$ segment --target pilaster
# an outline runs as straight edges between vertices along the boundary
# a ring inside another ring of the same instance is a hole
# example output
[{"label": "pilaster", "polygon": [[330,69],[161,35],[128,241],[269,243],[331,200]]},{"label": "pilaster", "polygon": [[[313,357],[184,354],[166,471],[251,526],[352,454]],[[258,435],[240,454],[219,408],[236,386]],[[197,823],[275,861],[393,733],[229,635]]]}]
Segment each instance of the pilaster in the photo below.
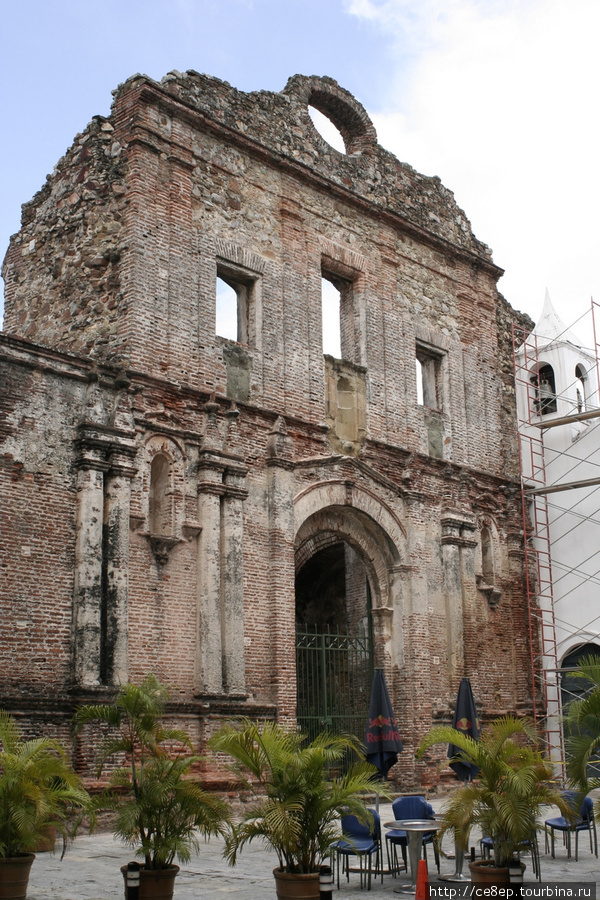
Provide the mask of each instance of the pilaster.
[{"label": "pilaster", "polygon": [[442,514],[441,525],[442,531],[441,540],[442,546],[443,576],[449,673],[450,678],[463,674],[464,666],[464,629],[465,607],[467,592],[467,571],[471,572],[474,581],[474,568],[473,553],[477,543],[473,536],[477,526],[473,519],[462,513],[447,512]]},{"label": "pilaster", "polygon": [[293,446],[283,418],[279,417],[269,435],[267,450],[267,486],[269,529],[269,552],[270,606],[272,623],[272,679],[275,689],[275,701],[281,717],[294,718],[296,702],[295,639],[294,531],[294,491]]},{"label": "pilaster", "polygon": [[83,688],[121,681],[127,675],[127,573],[129,549],[130,482],[136,470],[131,465],[137,451],[132,432],[86,420],[80,424],[76,443],[78,476],[74,593],[74,674],[76,684]]}]

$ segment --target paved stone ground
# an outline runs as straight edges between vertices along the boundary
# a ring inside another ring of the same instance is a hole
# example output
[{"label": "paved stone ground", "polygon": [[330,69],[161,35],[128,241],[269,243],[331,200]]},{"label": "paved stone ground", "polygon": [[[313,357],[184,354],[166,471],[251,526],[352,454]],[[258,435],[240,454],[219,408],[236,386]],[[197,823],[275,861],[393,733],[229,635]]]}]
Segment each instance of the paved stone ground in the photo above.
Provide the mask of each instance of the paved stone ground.
[{"label": "paved stone ground", "polygon": [[[79,837],[61,862],[58,854],[44,853],[38,855],[32,869],[27,900],[105,900],[124,897],[123,882],[119,867],[134,858],[132,852],[108,834]],[[210,900],[229,895],[245,900],[275,900],[276,893],[272,873],[277,861],[270,851],[254,845],[245,848],[235,868],[229,867],[222,858],[222,840],[211,839],[202,846],[201,851],[188,865],[182,866],[176,883],[175,900]],[[543,853],[543,835],[540,849],[543,882],[559,883],[571,887],[578,881],[600,888],[600,863],[590,851],[586,834],[580,837],[579,861],[568,860],[560,839],[557,844],[555,861]],[[368,896],[374,900],[394,897],[394,887],[409,883],[406,875],[396,879],[384,874],[384,880],[375,882]],[[359,896],[359,875],[351,873],[349,885],[344,881],[333,892],[333,900]],[[530,859],[526,857],[525,881],[532,889],[536,883],[533,877]],[[442,873],[451,874],[454,870],[454,861],[443,858],[441,868]],[[429,865],[431,885],[438,884],[431,851]],[[381,805],[382,822],[392,819],[391,806]],[[435,800],[434,807],[439,808],[443,802]],[[592,900],[593,896],[588,894],[582,900]]]}]

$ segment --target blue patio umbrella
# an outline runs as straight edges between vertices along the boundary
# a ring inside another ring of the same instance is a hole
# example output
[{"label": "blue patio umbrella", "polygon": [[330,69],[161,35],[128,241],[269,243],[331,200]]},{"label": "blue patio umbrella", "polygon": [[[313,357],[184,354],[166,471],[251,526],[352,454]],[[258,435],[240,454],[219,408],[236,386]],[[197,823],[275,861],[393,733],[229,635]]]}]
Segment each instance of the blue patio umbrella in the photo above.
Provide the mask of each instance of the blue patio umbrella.
[{"label": "blue patio umbrella", "polygon": [[[460,683],[452,726],[475,740],[479,740],[480,730],[480,725],[469,678],[463,678]],[[449,763],[459,779],[465,782],[472,780],[478,772],[476,767],[461,756],[461,750],[451,743],[448,748],[447,758],[460,757]]]},{"label": "blue patio umbrella", "polygon": [[375,668],[373,680],[370,703],[364,738],[367,760],[377,767],[383,779],[387,779],[389,769],[397,762],[398,754],[402,751],[403,747],[388,691],[383,671]]}]

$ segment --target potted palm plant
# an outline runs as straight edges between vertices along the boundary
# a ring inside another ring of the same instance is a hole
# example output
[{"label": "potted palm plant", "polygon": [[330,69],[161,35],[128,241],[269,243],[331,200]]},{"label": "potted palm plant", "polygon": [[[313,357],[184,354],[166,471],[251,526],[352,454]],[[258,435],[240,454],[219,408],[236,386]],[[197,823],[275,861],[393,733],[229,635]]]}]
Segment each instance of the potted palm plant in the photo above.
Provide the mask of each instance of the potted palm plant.
[{"label": "potted palm plant", "polygon": [[[97,807],[113,810],[115,814],[115,834],[136,849],[136,855],[144,860],[140,871],[139,898],[159,897],[168,900],[173,896],[175,878],[179,870],[175,860],[186,862],[199,847],[199,836],[223,834],[229,817],[228,807],[220,798],[203,789],[192,775],[201,758],[191,753],[191,740],[184,730],[165,727],[162,721],[169,692],[153,675],[148,675],[140,685],[129,683],[122,686],[112,704],[81,706],[74,718],[75,735],[83,727],[92,723],[103,723],[107,728],[100,743],[97,772],[100,778],[109,760],[118,764],[110,773],[108,787],[97,800]],[[121,869],[127,885],[128,866]]]},{"label": "potted palm plant", "polygon": [[551,762],[544,759],[539,749],[536,729],[529,720],[508,716],[496,719],[483,729],[478,741],[450,726],[435,726],[423,739],[417,753],[419,759],[435,744],[454,744],[458,751],[454,761],[464,761],[476,767],[478,772],[474,780],[453,791],[443,810],[443,824],[439,837],[449,830],[456,834],[466,834],[473,825],[480,826],[482,834],[491,838],[493,845],[493,858],[470,863],[472,880],[498,884],[509,883],[509,866],[518,853],[534,836],[541,807],[555,804],[567,817],[571,814],[559,791],[550,783],[553,775]]},{"label": "potted palm plant", "polygon": [[90,799],[80,779],[69,763],[66,752],[59,742],[47,737],[24,739],[13,717],[4,711],[0,711],[0,897],[21,900],[26,897],[30,870],[35,857],[34,851],[52,828],[62,835],[64,844],[74,836],[84,814],[90,811]]},{"label": "potted palm plant", "polygon": [[[224,854],[230,864],[235,864],[238,854],[246,844],[258,837],[272,846],[280,865],[274,869],[278,899],[285,900],[290,897],[319,898],[319,869],[339,835],[339,817],[351,813],[365,823],[372,819],[362,795],[372,791],[376,768],[364,760],[364,750],[358,740],[348,735],[322,733],[309,743],[304,735],[269,721],[261,725],[249,719],[241,719],[224,725],[208,742],[212,750],[232,757],[234,762],[230,767],[238,782],[251,792],[254,799],[238,824],[234,825],[227,837]],[[349,753],[359,757],[344,773],[329,778],[332,769],[340,770]],[[303,882],[302,893],[297,893],[297,882]]]}]

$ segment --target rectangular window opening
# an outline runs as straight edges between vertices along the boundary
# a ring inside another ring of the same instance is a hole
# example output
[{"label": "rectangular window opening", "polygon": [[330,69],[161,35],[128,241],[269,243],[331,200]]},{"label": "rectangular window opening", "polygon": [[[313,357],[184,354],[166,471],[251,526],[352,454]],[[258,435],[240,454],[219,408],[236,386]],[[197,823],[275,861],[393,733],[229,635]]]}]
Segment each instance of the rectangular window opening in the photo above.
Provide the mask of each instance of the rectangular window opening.
[{"label": "rectangular window opening", "polygon": [[337,286],[324,275],[321,280],[323,353],[338,359],[342,358],[341,341],[341,292]]},{"label": "rectangular window opening", "polygon": [[441,410],[441,399],[440,378],[442,354],[417,342],[415,355],[417,395],[417,404],[433,410]]},{"label": "rectangular window opening", "polygon": [[245,344],[254,344],[254,314],[253,305],[255,289],[256,277],[240,268],[227,264],[217,263],[216,292],[216,320],[215,329],[216,335],[229,340]]}]

